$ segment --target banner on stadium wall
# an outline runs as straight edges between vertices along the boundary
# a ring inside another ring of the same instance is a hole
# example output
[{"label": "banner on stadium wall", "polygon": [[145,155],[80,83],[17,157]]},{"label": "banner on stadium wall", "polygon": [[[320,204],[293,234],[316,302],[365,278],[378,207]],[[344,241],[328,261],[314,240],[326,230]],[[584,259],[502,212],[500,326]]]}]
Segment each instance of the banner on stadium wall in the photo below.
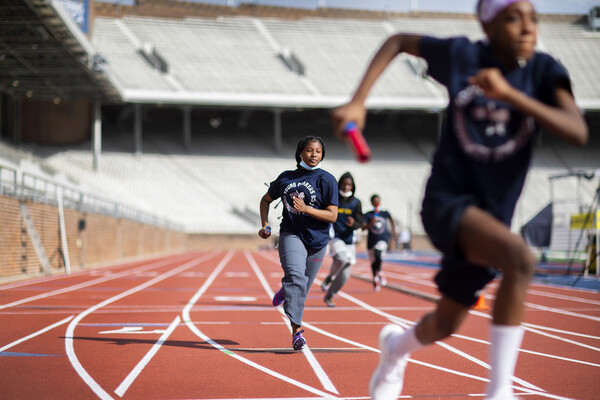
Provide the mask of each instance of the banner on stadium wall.
[{"label": "banner on stadium wall", "polygon": [[87,34],[88,32],[89,6],[89,0],[57,0],[61,7],[80,28],[83,32]]}]

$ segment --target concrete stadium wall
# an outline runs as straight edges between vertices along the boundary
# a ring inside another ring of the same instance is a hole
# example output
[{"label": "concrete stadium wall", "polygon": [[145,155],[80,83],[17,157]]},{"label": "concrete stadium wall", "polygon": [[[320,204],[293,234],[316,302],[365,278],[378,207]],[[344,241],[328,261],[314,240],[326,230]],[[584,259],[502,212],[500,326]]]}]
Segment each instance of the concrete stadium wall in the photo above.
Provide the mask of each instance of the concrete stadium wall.
[{"label": "concrete stadium wall", "polygon": [[[123,261],[184,252],[198,246],[188,242],[187,234],[123,219],[93,214],[82,213],[76,210],[64,209],[65,227],[69,257],[72,271],[112,264]],[[20,201],[16,198],[0,196],[0,278],[26,278],[44,274],[19,209]],[[58,208],[54,205],[29,202],[24,202],[27,208],[54,273],[64,272],[64,264],[59,250],[61,243]],[[85,221],[85,228],[80,230],[81,221]]]},{"label": "concrete stadium wall", "polygon": [[[64,209],[65,227],[69,257],[72,272],[83,269],[102,267],[133,260],[194,251],[258,250],[275,248],[276,236],[269,240],[260,239],[257,235],[223,234],[190,234],[142,224],[130,220],[82,212],[70,209]],[[0,282],[24,279],[45,275],[42,268],[19,208],[21,201],[12,197],[0,196]],[[26,201],[26,205],[51,267],[51,274],[65,273],[64,262],[60,251],[61,243],[58,208],[54,205],[44,204]],[[413,240],[413,249],[420,250],[433,248],[424,236],[415,236]],[[367,251],[363,240],[358,246],[358,251]],[[86,226],[81,229],[82,220]]]}]

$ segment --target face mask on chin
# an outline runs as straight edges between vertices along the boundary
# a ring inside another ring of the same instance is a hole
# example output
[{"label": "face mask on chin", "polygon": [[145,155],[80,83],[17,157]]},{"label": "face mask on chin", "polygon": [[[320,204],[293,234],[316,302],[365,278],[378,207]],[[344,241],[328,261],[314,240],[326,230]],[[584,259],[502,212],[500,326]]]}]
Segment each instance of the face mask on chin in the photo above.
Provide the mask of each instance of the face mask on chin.
[{"label": "face mask on chin", "polygon": [[321,168],[321,162],[319,162],[316,166],[312,167],[308,166],[304,161],[302,158],[299,164],[302,168],[309,170],[315,170]]},{"label": "face mask on chin", "polygon": [[339,190],[339,195],[345,198],[347,198],[351,196],[352,196],[352,191],[344,192],[341,190]]}]

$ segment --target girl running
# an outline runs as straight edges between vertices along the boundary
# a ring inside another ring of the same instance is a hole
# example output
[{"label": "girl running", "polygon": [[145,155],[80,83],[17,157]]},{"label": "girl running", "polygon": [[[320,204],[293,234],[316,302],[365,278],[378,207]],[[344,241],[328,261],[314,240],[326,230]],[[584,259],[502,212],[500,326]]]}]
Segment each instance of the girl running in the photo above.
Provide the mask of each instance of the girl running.
[{"label": "girl running", "polygon": [[345,124],[351,120],[364,127],[366,113],[364,102],[371,87],[394,57],[404,52],[427,60],[430,75],[446,87],[450,100],[442,133],[435,153],[430,176],[427,183],[421,213],[423,225],[431,240],[443,254],[442,268],[435,278],[442,296],[434,311],[426,315],[414,326],[405,331],[395,324],[384,327],[379,336],[381,351],[380,363],[371,378],[370,391],[374,399],[395,399],[401,392],[405,366],[410,353],[426,345],[445,338],[456,331],[483,289],[495,276],[497,269],[503,273],[494,306],[491,332],[490,381],[486,389],[486,400],[514,399],[511,382],[523,334],[522,321],[526,291],[535,267],[535,258],[521,237],[511,232],[510,225],[516,203],[522,189],[540,126],[571,144],[582,146],[588,141],[588,128],[574,100],[567,71],[550,55],[534,51],[539,27],[536,11],[531,1],[505,0],[479,0],[476,12],[488,40],[473,43],[463,37],[442,39],[408,34],[397,34],[387,39],[372,60],[351,101],[331,113],[334,127],[339,137]]},{"label": "girl running", "polygon": [[292,347],[296,350],[302,349],[306,342],[303,336],[302,321],[306,297],[323,261],[329,237],[329,225],[337,220],[338,200],[337,183],[332,175],[320,167],[325,154],[325,147],[321,138],[313,136],[307,136],[298,143],[295,155],[298,169],[285,171],[279,175],[277,179],[271,183],[267,192],[260,201],[260,214],[262,227],[258,233],[261,238],[266,239],[271,235],[268,219],[270,202],[280,197],[284,205],[278,248],[281,265],[284,272],[281,289],[274,295],[273,306],[284,304],[284,311],[290,321],[292,332]]},{"label": "girl running", "polygon": [[333,259],[329,274],[324,280],[321,286],[322,290],[326,292],[324,300],[328,307],[336,307],[332,297],[342,288],[349,278],[351,270],[351,266],[356,263],[355,236],[354,231],[362,227],[363,221],[362,206],[360,200],[354,196],[356,188],[353,176],[348,171],[340,177],[338,183],[340,200],[339,201],[338,216],[337,220],[332,227],[333,236],[329,244],[330,253]]},{"label": "girl running", "polygon": [[364,222],[363,229],[368,230],[367,241],[367,247],[373,275],[373,283],[375,291],[379,291],[382,285],[386,284],[382,270],[381,272],[382,257],[387,250],[390,239],[390,230],[394,241],[397,236],[394,221],[389,211],[380,209],[381,200],[379,195],[373,194],[370,200],[374,209],[364,214]]}]

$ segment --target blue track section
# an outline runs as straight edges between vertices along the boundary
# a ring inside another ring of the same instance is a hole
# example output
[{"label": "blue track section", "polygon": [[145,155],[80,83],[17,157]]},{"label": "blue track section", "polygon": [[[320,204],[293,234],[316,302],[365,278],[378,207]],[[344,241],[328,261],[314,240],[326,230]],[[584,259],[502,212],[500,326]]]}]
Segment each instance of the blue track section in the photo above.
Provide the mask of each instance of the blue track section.
[{"label": "blue track section", "polygon": [[10,352],[0,352],[0,357],[51,357],[60,356],[58,355],[40,354],[30,353]]},{"label": "blue track section", "polygon": [[[568,274],[569,268],[568,263],[560,262],[546,262],[539,264],[533,280],[536,283],[553,285],[579,289],[600,292],[600,278],[593,276],[583,277],[578,266],[572,265]],[[428,268],[439,268],[440,255],[436,253],[426,252],[412,252],[404,254],[390,252],[386,254],[384,258],[385,261],[404,265]],[[368,259],[368,255],[365,253],[357,254],[357,258]]]}]

